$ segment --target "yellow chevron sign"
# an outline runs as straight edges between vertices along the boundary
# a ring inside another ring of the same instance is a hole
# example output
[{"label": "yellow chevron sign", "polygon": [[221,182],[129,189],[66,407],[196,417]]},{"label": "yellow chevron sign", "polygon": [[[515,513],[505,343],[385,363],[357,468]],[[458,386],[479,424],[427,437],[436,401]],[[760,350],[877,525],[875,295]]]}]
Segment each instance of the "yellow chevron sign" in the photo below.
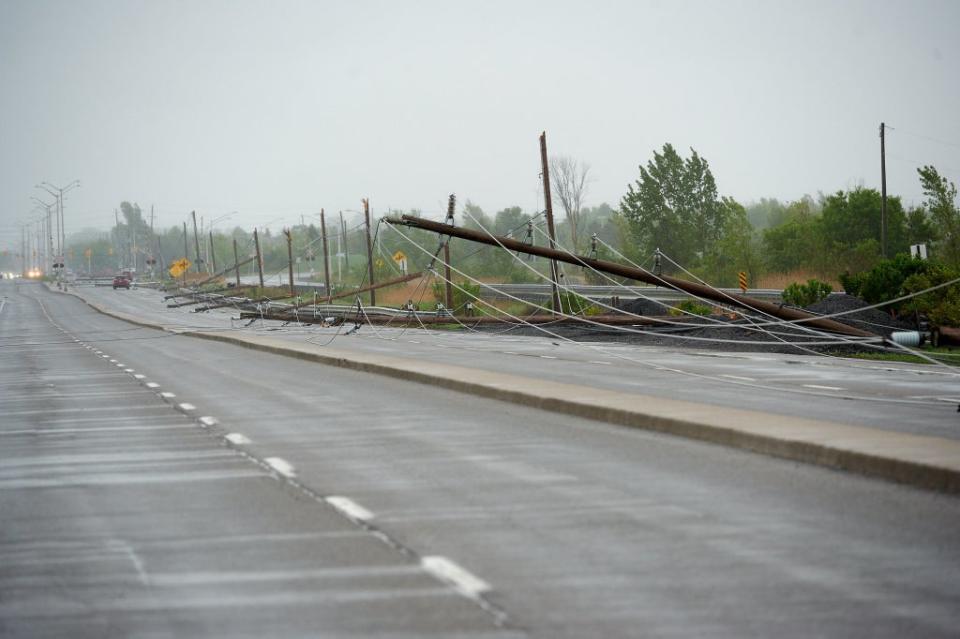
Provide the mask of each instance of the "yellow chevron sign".
[{"label": "yellow chevron sign", "polygon": [[189,269],[192,264],[187,258],[182,258],[172,263],[169,269],[170,275],[175,278],[181,276]]}]

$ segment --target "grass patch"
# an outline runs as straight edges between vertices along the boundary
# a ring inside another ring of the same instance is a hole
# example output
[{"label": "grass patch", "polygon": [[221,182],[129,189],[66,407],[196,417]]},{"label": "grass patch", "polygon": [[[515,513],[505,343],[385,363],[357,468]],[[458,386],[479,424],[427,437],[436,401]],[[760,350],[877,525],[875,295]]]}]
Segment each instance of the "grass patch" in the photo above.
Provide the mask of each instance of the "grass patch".
[{"label": "grass patch", "polygon": [[[930,365],[932,363],[918,356],[906,353],[888,352],[862,352],[864,353],[844,354],[837,354],[840,356],[850,358],[877,361],[899,362]],[[941,347],[937,348],[929,347],[920,347],[918,350],[928,356],[942,361],[948,364],[960,364],[960,353],[953,349]]]}]

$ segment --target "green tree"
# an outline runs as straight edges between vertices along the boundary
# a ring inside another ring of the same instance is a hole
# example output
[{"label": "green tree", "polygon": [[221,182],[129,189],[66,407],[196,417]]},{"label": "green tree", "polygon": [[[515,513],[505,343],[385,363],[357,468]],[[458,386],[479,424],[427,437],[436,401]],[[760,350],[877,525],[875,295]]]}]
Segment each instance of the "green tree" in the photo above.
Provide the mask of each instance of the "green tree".
[{"label": "green tree", "polygon": [[[840,191],[825,198],[821,218],[821,227],[826,244],[834,258],[842,262],[853,257],[851,251],[863,250],[868,240],[876,240],[878,247],[881,242],[881,222],[882,196],[877,190],[858,187],[848,192]],[[886,254],[891,257],[899,253],[908,251],[906,227],[906,217],[899,197],[887,197],[887,233]]]},{"label": "green tree", "polygon": [[744,207],[731,198],[725,197],[722,201],[726,211],[723,233],[704,261],[704,267],[701,272],[705,279],[721,286],[733,286],[737,281],[737,275],[741,270],[748,274],[749,281],[756,282],[763,271],[762,248]]},{"label": "green tree", "polygon": [[640,176],[636,183],[628,186],[628,191],[621,200],[620,212],[628,222],[632,238],[643,255],[650,255],[658,248],[673,260],[689,268],[699,263],[711,250],[723,234],[728,210],[718,196],[717,187],[707,161],[691,148],[691,156],[684,160],[668,142],[645,166],[639,166]]},{"label": "green tree", "polygon": [[906,224],[907,240],[909,244],[932,244],[936,237],[936,232],[932,221],[926,209],[922,207],[912,207],[906,213]]},{"label": "green tree", "polygon": [[786,209],[786,220],[778,226],[763,230],[763,250],[766,266],[776,272],[789,272],[797,269],[814,267],[822,236],[819,217],[815,212],[812,200],[805,198],[790,204]]},{"label": "green tree", "polygon": [[924,203],[936,232],[935,252],[949,267],[960,268],[960,211],[957,207],[957,186],[940,175],[934,167],[928,165],[918,169],[921,184],[926,199]]}]

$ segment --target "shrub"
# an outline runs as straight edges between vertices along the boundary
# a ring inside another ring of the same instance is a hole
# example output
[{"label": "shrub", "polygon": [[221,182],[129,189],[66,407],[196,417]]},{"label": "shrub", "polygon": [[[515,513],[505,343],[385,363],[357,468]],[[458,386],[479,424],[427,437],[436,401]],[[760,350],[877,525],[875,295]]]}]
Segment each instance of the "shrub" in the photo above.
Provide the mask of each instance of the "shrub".
[{"label": "shrub", "polygon": [[[905,301],[902,305],[903,312],[918,312],[926,315],[931,324],[935,326],[960,326],[960,285],[951,285]],[[917,293],[937,285],[957,279],[958,273],[942,264],[934,263],[928,265],[924,272],[916,273],[910,276],[903,282],[902,294]]]},{"label": "shrub", "polygon": [[[871,304],[889,301],[902,295],[904,283],[910,276],[927,271],[933,263],[904,254],[899,254],[892,259],[882,261],[870,270],[855,274],[844,273],[840,277],[841,283],[848,294],[857,296]],[[890,308],[897,309],[901,305],[895,305]]]},{"label": "shrub", "polygon": [[[452,287],[453,309],[449,309],[460,311],[465,304],[469,302],[474,302],[480,297],[480,285],[463,281]],[[435,299],[440,303],[445,303],[445,282],[436,278],[432,284],[432,291]]]},{"label": "shrub", "polygon": [[711,307],[699,303],[693,300],[684,300],[670,309],[669,313],[672,315],[691,314],[702,316],[706,316],[710,315],[712,311]]},{"label": "shrub", "polygon": [[816,303],[828,296],[833,290],[829,284],[816,279],[810,279],[805,283],[796,282],[792,283],[784,289],[782,296],[784,302],[791,305],[801,307],[806,307]]}]

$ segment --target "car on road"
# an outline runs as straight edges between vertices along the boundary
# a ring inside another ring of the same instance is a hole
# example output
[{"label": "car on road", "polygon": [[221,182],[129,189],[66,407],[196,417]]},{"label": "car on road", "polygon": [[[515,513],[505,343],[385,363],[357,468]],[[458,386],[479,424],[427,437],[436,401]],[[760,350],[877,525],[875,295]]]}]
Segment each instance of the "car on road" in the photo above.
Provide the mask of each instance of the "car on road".
[{"label": "car on road", "polygon": [[118,275],[114,277],[112,284],[114,290],[121,288],[130,289],[131,281],[129,277],[125,275]]}]

